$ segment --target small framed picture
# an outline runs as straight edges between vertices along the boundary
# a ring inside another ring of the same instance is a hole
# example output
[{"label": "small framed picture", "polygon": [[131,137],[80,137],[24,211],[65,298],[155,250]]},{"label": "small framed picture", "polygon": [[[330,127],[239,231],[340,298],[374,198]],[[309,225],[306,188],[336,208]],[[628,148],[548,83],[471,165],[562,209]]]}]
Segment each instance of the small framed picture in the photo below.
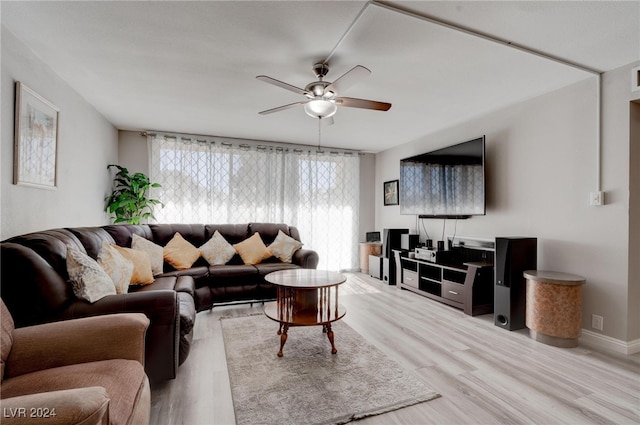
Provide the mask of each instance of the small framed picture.
[{"label": "small framed picture", "polygon": [[57,155],[58,121],[59,109],[51,103],[20,82],[16,82],[15,125],[14,158],[14,184],[51,189],[55,189],[57,182]]},{"label": "small framed picture", "polygon": [[384,182],[384,206],[391,205],[399,205],[398,188],[399,184],[399,180],[390,181]]}]

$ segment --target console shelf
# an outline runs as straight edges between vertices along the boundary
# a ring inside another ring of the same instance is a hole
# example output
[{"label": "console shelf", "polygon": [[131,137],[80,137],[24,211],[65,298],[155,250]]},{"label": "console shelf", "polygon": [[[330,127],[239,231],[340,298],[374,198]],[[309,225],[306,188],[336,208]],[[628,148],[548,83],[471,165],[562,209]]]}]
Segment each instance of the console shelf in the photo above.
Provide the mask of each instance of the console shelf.
[{"label": "console shelf", "polygon": [[482,261],[472,261],[454,265],[434,263],[413,258],[401,257],[400,260],[402,273],[399,284],[400,288],[409,290],[424,296],[463,310],[465,314],[474,316],[493,312],[493,263]]}]

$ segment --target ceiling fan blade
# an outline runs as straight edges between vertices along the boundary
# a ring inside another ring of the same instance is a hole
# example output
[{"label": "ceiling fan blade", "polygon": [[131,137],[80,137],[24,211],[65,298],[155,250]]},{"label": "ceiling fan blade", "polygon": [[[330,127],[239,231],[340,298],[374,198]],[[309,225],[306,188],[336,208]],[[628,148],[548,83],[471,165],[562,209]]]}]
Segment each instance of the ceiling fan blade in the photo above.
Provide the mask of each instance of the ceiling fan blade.
[{"label": "ceiling fan blade", "polygon": [[264,115],[292,108],[296,106],[304,104],[308,102],[300,101],[302,102],[297,102],[289,104],[274,108],[266,110],[259,112],[259,114]]},{"label": "ceiling fan blade", "polygon": [[350,87],[356,83],[361,79],[371,74],[370,70],[360,65],[355,66],[355,67],[348,71],[332,83],[325,88],[325,93],[329,92],[338,93]]},{"label": "ceiling fan blade", "polygon": [[340,97],[335,99],[335,102],[341,106],[367,109],[383,111],[387,111],[391,108],[392,104],[390,103],[368,100],[355,98],[345,97]]},{"label": "ceiling fan blade", "polygon": [[301,95],[306,95],[309,93],[303,89],[289,84],[275,79],[264,75],[258,75],[256,79],[285,89]]}]

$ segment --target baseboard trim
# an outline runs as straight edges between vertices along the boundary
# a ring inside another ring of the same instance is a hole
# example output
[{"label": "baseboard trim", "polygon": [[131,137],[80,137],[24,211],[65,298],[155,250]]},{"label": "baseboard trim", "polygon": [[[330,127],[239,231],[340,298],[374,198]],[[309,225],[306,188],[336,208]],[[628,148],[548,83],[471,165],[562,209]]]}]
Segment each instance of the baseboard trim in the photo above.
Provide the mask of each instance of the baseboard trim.
[{"label": "baseboard trim", "polygon": [[594,347],[603,349],[626,355],[634,354],[640,352],[640,338],[629,342],[623,341],[585,329],[582,329],[582,333],[580,339],[580,343]]}]

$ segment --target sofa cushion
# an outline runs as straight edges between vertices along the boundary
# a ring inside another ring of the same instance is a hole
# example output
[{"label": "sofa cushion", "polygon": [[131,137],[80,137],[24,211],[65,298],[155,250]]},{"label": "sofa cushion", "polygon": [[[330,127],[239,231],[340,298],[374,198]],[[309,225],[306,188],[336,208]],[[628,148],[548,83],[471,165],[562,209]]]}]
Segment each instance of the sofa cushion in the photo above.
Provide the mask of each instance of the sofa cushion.
[{"label": "sofa cushion", "polygon": [[[34,251],[27,247],[14,243],[2,242],[0,246],[0,258],[2,262],[0,269],[0,278],[2,299],[12,314],[16,327],[21,327],[41,323],[48,320],[67,306],[69,299],[74,298],[72,288],[65,279],[48,263]],[[64,275],[66,276],[66,258]]]},{"label": "sofa cushion", "polygon": [[256,267],[252,265],[227,265],[223,266],[211,266],[209,269],[209,277],[214,279],[206,279],[215,281],[216,279],[227,278],[236,278],[240,277],[245,276],[257,275],[258,271]]},{"label": "sofa cushion", "polygon": [[40,393],[2,399],[3,418],[2,425],[24,425],[29,421],[24,418],[33,417],[30,423],[37,423],[36,417],[39,412],[43,415],[39,422],[43,424],[60,425],[108,425],[109,396],[104,388],[96,386]]},{"label": "sofa cushion", "polygon": [[267,247],[272,254],[274,256],[283,262],[288,263],[292,263],[292,257],[295,252],[296,251],[301,248],[303,244],[287,235],[280,230],[279,230],[276,239]]},{"label": "sofa cushion", "polygon": [[77,228],[67,228],[67,230],[74,234],[82,244],[87,254],[92,258],[97,260],[100,251],[105,242],[112,244],[116,243],[115,242],[111,235],[102,228],[98,227],[81,227]]},{"label": "sofa cushion", "polygon": [[275,271],[294,269],[300,268],[300,266],[289,263],[277,262],[275,263],[264,263],[256,264],[255,266],[258,272],[261,276],[265,276],[265,275]]},{"label": "sofa cushion", "polygon": [[115,224],[117,225],[109,225],[101,227],[114,239],[116,245],[123,247],[131,247],[132,241],[132,236],[135,234],[149,240],[153,240],[153,235],[149,226],[147,225]]},{"label": "sofa cushion", "polygon": [[10,314],[3,301],[0,300],[0,308],[1,312],[0,321],[1,330],[0,339],[0,359],[1,363],[0,370],[0,380],[1,382],[4,376],[5,364],[11,350],[13,343],[14,322]]},{"label": "sofa cushion", "polygon": [[87,301],[93,303],[108,295],[115,295],[116,291],[114,283],[109,276],[98,263],[86,254],[72,248],[68,248],[67,257],[67,268],[74,294],[79,298]]},{"label": "sofa cushion", "polygon": [[154,282],[149,256],[145,252],[122,247],[115,245],[112,246],[128,260],[133,263],[133,273],[130,284],[134,285],[141,284],[149,284]]},{"label": "sofa cushion", "polygon": [[205,243],[199,249],[203,258],[211,265],[224,265],[230,261],[236,253],[236,251],[232,245],[228,243],[224,237],[216,230],[213,236]]},{"label": "sofa cushion", "polygon": [[132,262],[124,257],[113,245],[105,242],[98,255],[98,263],[112,280],[115,286],[116,294],[123,294],[128,292],[129,285],[134,271],[134,266]]},{"label": "sofa cushion", "polygon": [[174,237],[176,233],[180,233],[182,237],[196,247],[200,246],[208,240],[206,233],[204,224],[151,224],[149,226],[153,235],[152,241],[162,246],[166,246]]},{"label": "sofa cushion", "polygon": [[163,247],[152,242],[138,235],[134,234],[132,237],[132,241],[131,248],[137,250],[145,252],[149,255],[151,265],[152,273],[155,276],[163,273],[164,258],[163,257]]},{"label": "sofa cushion", "polygon": [[200,256],[200,251],[194,246],[183,238],[180,233],[176,233],[168,244],[164,246],[163,251],[164,259],[176,269],[179,270],[184,270],[190,268]]},{"label": "sofa cushion", "polygon": [[2,381],[2,398],[10,398],[30,394],[79,388],[100,386],[105,388],[110,399],[109,408],[110,423],[119,424],[129,423],[129,417],[132,413],[135,405],[145,387],[147,380],[143,367],[139,362],[132,360],[113,359],[109,360],[76,364],[26,374]]},{"label": "sofa cushion", "polygon": [[30,248],[40,255],[43,259],[53,267],[56,272],[66,280],[68,277],[66,261],[67,248],[71,247],[83,253],[87,253],[79,239],[67,229],[52,229],[18,236],[10,239],[4,242],[15,242]]},{"label": "sofa cushion", "polygon": [[242,242],[235,244],[234,248],[238,253],[242,259],[245,265],[251,265],[260,263],[263,260],[272,256],[270,251],[269,251],[260,237],[260,233],[255,233],[254,235]]},{"label": "sofa cushion", "polygon": [[290,236],[289,227],[287,224],[281,223],[249,223],[250,232],[250,236],[256,233],[259,233],[263,242],[267,245],[271,244],[276,238],[279,232],[283,232],[285,235]]},{"label": "sofa cushion", "polygon": [[209,240],[214,234],[217,231],[232,245],[243,241],[250,236],[248,224],[209,224],[205,226],[206,240]]}]

